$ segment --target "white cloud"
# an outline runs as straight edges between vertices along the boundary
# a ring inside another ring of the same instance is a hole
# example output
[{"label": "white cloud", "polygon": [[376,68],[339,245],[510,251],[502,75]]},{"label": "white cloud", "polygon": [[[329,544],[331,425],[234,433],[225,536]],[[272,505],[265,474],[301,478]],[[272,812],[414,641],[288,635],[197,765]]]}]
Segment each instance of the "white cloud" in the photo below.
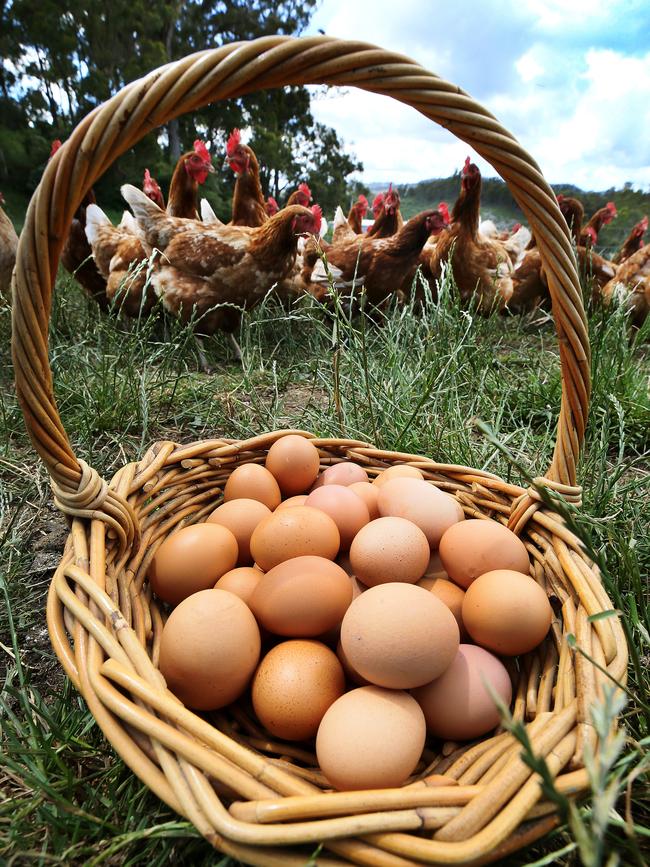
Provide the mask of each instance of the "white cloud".
[{"label": "white cloud", "polygon": [[[498,117],[539,163],[549,182],[571,182],[590,189],[603,189],[630,181],[637,187],[650,185],[650,116],[645,109],[650,101],[650,59],[642,33],[650,31],[650,5],[644,0],[577,0],[567,7],[562,0],[466,0],[462,6],[430,5],[424,15],[421,0],[403,0],[397,7],[393,0],[358,0],[354,3],[325,0],[313,20],[313,30],[321,26],[329,35],[368,41],[404,54],[462,87]],[[352,89],[313,103],[317,120],[334,126],[364,164],[366,179],[405,182],[447,175],[461,167],[469,147],[410,108],[390,99]],[[477,161],[486,174],[494,174],[487,164]]]}]

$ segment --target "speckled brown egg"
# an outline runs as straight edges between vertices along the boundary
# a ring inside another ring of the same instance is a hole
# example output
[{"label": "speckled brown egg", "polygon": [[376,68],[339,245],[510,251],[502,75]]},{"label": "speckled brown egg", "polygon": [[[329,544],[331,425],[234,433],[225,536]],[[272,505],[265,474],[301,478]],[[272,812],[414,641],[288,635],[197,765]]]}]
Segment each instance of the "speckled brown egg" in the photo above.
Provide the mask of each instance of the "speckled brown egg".
[{"label": "speckled brown egg", "polygon": [[244,601],[248,605],[251,597],[263,574],[260,570],[252,567],[239,567],[224,574],[216,583],[215,588],[228,591],[233,593]]},{"label": "speckled brown egg", "polygon": [[466,590],[478,576],[495,569],[506,569],[529,574],[529,558],[523,542],[509,529],[496,521],[483,519],[471,519],[454,524],[442,536],[438,549],[442,564],[451,579]]},{"label": "speckled brown egg", "polygon": [[456,620],[459,628],[461,641],[467,638],[467,633],[464,626],[462,618],[462,609],[465,593],[459,586],[449,580],[438,578],[433,578],[424,576],[416,585],[421,587],[431,592],[442,602],[448,607]]},{"label": "speckled brown egg", "polygon": [[401,582],[414,583],[422,577],[430,558],[430,550],[425,534],[415,525],[406,519],[394,517],[382,517],[368,523],[357,533],[350,547],[350,560],[356,577],[363,583],[368,586],[391,582]]},{"label": "speckled brown egg", "polygon": [[260,633],[253,614],[238,596],[220,589],[208,589],[194,594],[181,602],[171,613],[162,631],[160,647],[159,667],[170,690],[188,707],[200,710],[213,710],[231,703],[243,693],[258,663],[260,651]]},{"label": "speckled brown egg", "polygon": [[425,571],[423,578],[441,578],[449,580],[449,576],[444,568],[440,559],[439,552],[437,550],[432,551],[429,563]]},{"label": "speckled brown egg", "polygon": [[302,436],[291,434],[280,438],[272,445],[267,454],[265,466],[277,481],[283,496],[292,496],[303,493],[309,489],[318,476],[320,461],[318,450],[308,439]]},{"label": "speckled brown egg", "polygon": [[280,563],[296,557],[311,555],[333,560],[338,555],[340,544],[340,535],[335,522],[326,514],[320,510],[304,506],[297,506],[279,511],[264,520],[256,527],[251,538],[251,552],[255,561],[264,571],[268,571]]},{"label": "speckled brown egg", "polygon": [[390,466],[381,472],[374,478],[372,483],[378,486],[382,486],[387,482],[395,478],[411,478],[419,480],[425,480],[422,473],[418,468],[403,464]]},{"label": "speckled brown egg", "polygon": [[437,548],[443,533],[450,527],[464,517],[459,503],[452,497],[440,491],[430,483],[410,478],[395,478],[386,482],[380,487],[378,497],[378,507],[381,516],[401,517],[411,521],[423,531],[432,549]]},{"label": "speckled brown egg", "polygon": [[345,678],[341,664],[333,651],[318,641],[293,640],[276,645],[263,659],[255,674],[252,685],[252,701],[255,714],[269,732],[279,738],[295,741],[313,738],[326,711],[345,691]]},{"label": "speckled brown egg", "polygon": [[370,518],[369,513],[364,501],[348,488],[341,485],[326,484],[310,493],[304,505],[318,509],[329,515],[336,524],[340,535],[340,551],[348,550],[353,539],[361,528],[369,522]]},{"label": "speckled brown egg", "polygon": [[550,627],[553,613],[545,591],[532,577],[512,570],[495,570],[479,576],[467,590],[462,608],[463,621],[469,634],[476,643],[498,654],[509,656],[525,653],[535,648],[543,641]]},{"label": "speckled brown egg", "polygon": [[319,480],[322,485],[335,485],[348,486],[354,483],[368,483],[368,476],[366,471],[359,465],[353,462],[348,461],[344,461],[327,467],[323,472]]},{"label": "speckled brown egg", "polygon": [[347,679],[358,686],[363,686],[372,685],[369,681],[362,677],[352,666],[346,656],[341,643],[339,639],[336,648],[336,654],[342,666]]},{"label": "speckled brown egg", "polygon": [[409,689],[429,682],[440,675],[451,663],[459,646],[459,627],[450,609],[433,594],[423,588],[403,583],[389,583],[370,588],[354,600],[346,612],[341,625],[341,643],[346,656],[354,670],[373,684],[394,689]]},{"label": "speckled brown egg", "polygon": [[302,494],[294,496],[282,501],[279,505],[275,510],[276,512],[287,508],[292,508],[292,507],[305,505],[308,495],[306,494]]},{"label": "speckled brown egg", "polygon": [[310,637],[317,636],[339,625],[352,600],[352,585],[349,577],[340,566],[325,558],[316,556],[302,556],[279,563],[262,577],[250,600],[250,606],[259,623],[274,634],[295,637]]},{"label": "speckled brown egg", "polygon": [[484,684],[486,680],[508,707],[512,697],[512,686],[507,672],[501,661],[484,649],[473,645],[462,644],[449,668],[438,678],[431,683],[414,690],[412,694],[423,710],[428,730],[434,736],[454,741],[472,739],[488,733],[500,723],[500,716],[496,705]]},{"label": "speckled brown egg", "polygon": [[237,562],[239,566],[246,566],[252,564],[252,558],[250,552],[250,538],[256,526],[265,518],[271,514],[271,510],[265,505],[259,501],[247,498],[242,498],[228,501],[222,504],[206,518],[206,523],[214,523],[225,527],[231,531],[237,540],[239,554]]},{"label": "speckled brown egg", "polygon": [[277,482],[273,475],[264,467],[259,464],[250,463],[238,466],[231,474],[226,483],[224,491],[224,501],[246,498],[256,500],[263,503],[272,511],[278,506],[281,500],[281,493]]},{"label": "speckled brown egg", "polygon": [[417,765],[423,749],[426,735],[426,726],[423,713],[416,701],[406,692],[367,686],[347,692],[331,705],[321,721],[316,740],[316,752],[319,765],[330,784],[338,790],[357,790],[399,787],[406,781]]},{"label": "speckled brown egg", "polygon": [[379,488],[368,482],[355,482],[348,486],[350,490],[362,498],[368,508],[370,520],[374,520],[379,517],[378,500],[378,496]]},{"label": "speckled brown egg", "polygon": [[238,556],[237,541],[231,531],[224,527],[211,523],[198,523],[180,529],[166,538],[158,548],[148,568],[148,576],[153,590],[162,599],[172,605],[176,605],[191,594],[211,588],[221,576],[235,566]]}]

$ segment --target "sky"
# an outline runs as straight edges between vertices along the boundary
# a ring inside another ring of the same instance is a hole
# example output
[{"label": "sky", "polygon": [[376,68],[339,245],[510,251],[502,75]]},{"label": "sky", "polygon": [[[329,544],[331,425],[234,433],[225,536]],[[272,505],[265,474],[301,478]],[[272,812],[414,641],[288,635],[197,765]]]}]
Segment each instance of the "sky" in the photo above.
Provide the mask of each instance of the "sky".
[{"label": "sky", "polygon": [[[321,28],[327,35],[362,40],[406,55],[433,72],[462,88],[498,118],[538,163],[549,183],[572,183],[586,190],[604,190],[631,182],[634,188],[650,191],[650,0],[456,0],[322,0],[307,32],[314,35]],[[331,88],[324,94],[319,88],[312,103],[314,118],[335,128],[347,146],[364,164],[363,180],[402,183],[452,175],[470,154],[487,177],[497,173],[464,143],[410,107],[391,99],[352,88]]]}]

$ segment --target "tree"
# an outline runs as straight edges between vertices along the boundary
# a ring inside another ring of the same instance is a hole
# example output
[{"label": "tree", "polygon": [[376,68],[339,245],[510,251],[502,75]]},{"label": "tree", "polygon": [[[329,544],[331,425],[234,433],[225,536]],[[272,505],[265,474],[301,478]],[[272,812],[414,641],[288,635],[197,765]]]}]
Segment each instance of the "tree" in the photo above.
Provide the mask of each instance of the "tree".
[{"label": "tree", "polygon": [[[54,138],[65,139],[79,119],[129,82],[163,64],[209,46],[271,34],[300,34],[307,24],[318,0],[162,0],[154,5],[144,0],[85,0],[84,4],[63,0],[0,0],[2,60],[0,64],[0,172],[10,177],[27,149],[23,138],[35,144],[38,154],[33,174],[40,174],[49,154],[49,145]],[[98,184],[99,200],[118,209],[121,205],[118,188],[123,179],[137,180],[146,165],[164,186],[181,151],[190,148],[197,137],[209,141],[217,155],[224,153],[226,136],[235,125],[243,130],[259,157],[264,191],[279,197],[287,186],[307,179],[327,204],[345,193],[345,175],[360,165],[345,154],[335,131],[313,123],[308,89],[298,86],[248,94],[241,98],[221,101],[169,122],[165,130],[154,132],[118,161]],[[209,195],[225,207],[234,178],[220,174],[209,178]],[[33,181],[23,180],[27,190]]]}]

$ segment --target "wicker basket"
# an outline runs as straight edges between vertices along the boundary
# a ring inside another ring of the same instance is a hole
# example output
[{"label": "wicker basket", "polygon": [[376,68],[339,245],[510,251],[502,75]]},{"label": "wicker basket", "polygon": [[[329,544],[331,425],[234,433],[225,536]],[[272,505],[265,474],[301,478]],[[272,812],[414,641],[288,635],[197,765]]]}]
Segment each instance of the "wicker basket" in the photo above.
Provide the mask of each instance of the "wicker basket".
[{"label": "wicker basket", "polygon": [[[272,442],[289,431],[268,433],[244,442],[220,439],[184,445],[159,441],[139,462],[125,465],[108,484],[72,451],[54,401],[47,343],[51,298],[62,241],[81,198],[112,161],[152,129],[209,102],[268,87],[308,83],[351,85],[398,98],[454,132],[499,170],[535,232],[548,277],[559,341],[563,388],[556,446],[544,483],[577,502],[576,463],[585,428],[590,393],[588,336],[569,234],[554,197],[534,162],[488,112],[459,90],[406,58],[366,44],[321,37],[297,39],[277,36],[203,52],[164,67],[130,85],[83,120],[49,164],[29,208],[19,247],[14,286],[13,349],[17,389],[33,445],[50,472],[56,504],[71,520],[71,532],[50,589],[47,612],[51,640],[58,657],[115,750],[139,778],[173,809],[190,820],[216,848],[252,865],[303,865],[322,841],[321,865],[487,864],[545,834],[558,820],[510,735],[502,733],[471,746],[451,747],[427,756],[430,763],[420,779],[396,790],[331,793],[310,752],[270,742],[241,709],[217,713],[209,722],[183,707],[168,691],[156,666],[163,617],[145,579],[148,561],[167,533],[202,519],[218,505],[228,473],[243,462],[261,462]],[[371,476],[394,462],[412,462],[437,486],[456,495],[468,516],[500,520],[521,535],[531,556],[531,574],[558,603],[554,626],[543,646],[519,661],[514,716],[527,722],[532,744],[545,757],[561,791],[574,795],[585,791],[588,779],[581,759],[585,744],[596,745],[588,710],[602,687],[603,675],[579,655],[573,656],[564,638],[569,632],[616,679],[625,680],[628,650],[617,618],[589,620],[590,616],[611,607],[595,568],[561,520],[534,494],[485,472],[377,449],[358,441],[315,439],[323,466],[349,458],[364,465]]]}]

